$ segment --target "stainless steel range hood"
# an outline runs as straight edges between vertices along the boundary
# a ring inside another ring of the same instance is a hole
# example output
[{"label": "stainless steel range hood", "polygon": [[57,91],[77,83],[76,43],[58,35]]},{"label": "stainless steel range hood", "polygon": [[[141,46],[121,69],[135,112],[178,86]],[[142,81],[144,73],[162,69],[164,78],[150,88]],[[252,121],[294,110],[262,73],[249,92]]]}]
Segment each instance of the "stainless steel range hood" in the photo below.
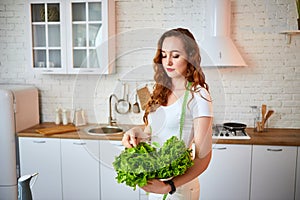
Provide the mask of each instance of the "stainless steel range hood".
[{"label": "stainless steel range hood", "polygon": [[230,36],[231,31],[230,30],[231,6],[230,0],[209,0],[207,2],[206,19],[207,29],[205,32],[204,40],[200,43],[202,58],[201,66],[205,67],[212,66],[228,67],[233,66],[247,66],[245,62],[237,49]]}]

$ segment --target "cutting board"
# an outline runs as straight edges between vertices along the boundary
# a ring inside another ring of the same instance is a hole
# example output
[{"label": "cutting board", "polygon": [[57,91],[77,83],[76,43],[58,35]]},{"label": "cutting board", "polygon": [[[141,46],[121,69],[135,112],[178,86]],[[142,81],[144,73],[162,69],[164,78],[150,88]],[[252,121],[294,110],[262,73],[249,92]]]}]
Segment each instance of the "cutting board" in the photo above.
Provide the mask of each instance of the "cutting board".
[{"label": "cutting board", "polygon": [[47,128],[37,129],[36,128],[36,132],[44,135],[57,134],[69,132],[77,131],[77,128],[75,126],[71,125],[60,125],[56,126]]},{"label": "cutting board", "polygon": [[138,90],[137,89],[137,94],[139,98],[141,105],[142,110],[145,110],[145,108],[147,104],[147,103],[151,96],[150,97],[150,93],[147,87],[148,86],[146,86],[142,88]]}]

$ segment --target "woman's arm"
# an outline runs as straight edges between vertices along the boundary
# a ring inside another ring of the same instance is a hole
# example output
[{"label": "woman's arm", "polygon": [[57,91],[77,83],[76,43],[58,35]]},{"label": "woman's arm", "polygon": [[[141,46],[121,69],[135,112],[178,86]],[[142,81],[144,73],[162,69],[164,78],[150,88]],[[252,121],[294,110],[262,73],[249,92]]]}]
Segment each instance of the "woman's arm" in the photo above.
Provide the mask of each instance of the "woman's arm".
[{"label": "woman's arm", "polygon": [[[178,176],[173,179],[174,184],[176,188],[194,179],[204,172],[207,168],[210,162],[211,157],[212,139],[211,131],[212,125],[212,117],[201,117],[194,119],[194,130],[195,154],[194,165],[187,170],[185,174]],[[147,192],[159,193],[163,194],[168,193],[171,189],[169,185],[167,185],[160,181],[156,180],[150,180],[147,185],[142,188]]]}]

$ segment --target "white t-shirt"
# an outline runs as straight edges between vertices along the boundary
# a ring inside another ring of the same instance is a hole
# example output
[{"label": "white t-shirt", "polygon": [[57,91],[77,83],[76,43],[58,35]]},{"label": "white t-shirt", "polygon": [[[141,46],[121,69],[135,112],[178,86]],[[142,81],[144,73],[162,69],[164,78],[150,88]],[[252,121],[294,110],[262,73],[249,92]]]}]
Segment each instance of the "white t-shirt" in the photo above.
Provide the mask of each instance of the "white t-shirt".
[{"label": "white t-shirt", "polygon": [[[174,135],[180,138],[180,120],[182,108],[182,104],[184,99],[184,94],[175,102],[171,105],[167,106],[160,106],[156,111],[149,114],[149,124],[152,130],[152,134],[151,141],[157,142],[162,146],[165,141]],[[193,119],[206,116],[212,117],[213,115],[211,100],[210,96],[208,92],[205,88],[201,88],[199,93],[195,93],[193,99],[191,93],[189,93],[187,104],[182,136],[185,143],[187,147],[191,147],[194,138]],[[197,177],[194,180],[179,187],[173,195],[168,195],[167,198],[169,200],[181,200],[190,199],[194,200],[199,199],[199,182]],[[162,199],[163,195],[150,193],[149,196],[149,200],[158,200]],[[208,99],[209,101],[205,100]]]},{"label": "white t-shirt", "polygon": [[[157,142],[161,145],[169,138],[174,135],[180,138],[180,120],[182,108],[182,104],[184,99],[184,95],[180,96],[176,102],[168,106],[160,106],[156,111],[149,114],[149,124],[152,130],[152,134],[151,141]],[[187,147],[190,147],[193,141],[194,135],[193,123],[193,119],[200,117],[207,116],[213,117],[213,114],[211,100],[210,96],[208,92],[205,88],[200,88],[200,92],[195,93],[193,98],[191,92],[189,92],[186,111],[182,137]]]}]

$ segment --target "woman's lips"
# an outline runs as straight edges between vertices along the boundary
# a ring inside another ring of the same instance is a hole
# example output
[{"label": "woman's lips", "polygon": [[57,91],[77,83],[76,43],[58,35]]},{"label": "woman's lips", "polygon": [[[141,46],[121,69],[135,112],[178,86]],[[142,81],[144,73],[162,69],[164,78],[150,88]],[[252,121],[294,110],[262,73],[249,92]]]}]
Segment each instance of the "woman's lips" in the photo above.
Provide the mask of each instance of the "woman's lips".
[{"label": "woman's lips", "polygon": [[171,68],[167,68],[168,73],[169,72],[172,72],[176,69]]}]

